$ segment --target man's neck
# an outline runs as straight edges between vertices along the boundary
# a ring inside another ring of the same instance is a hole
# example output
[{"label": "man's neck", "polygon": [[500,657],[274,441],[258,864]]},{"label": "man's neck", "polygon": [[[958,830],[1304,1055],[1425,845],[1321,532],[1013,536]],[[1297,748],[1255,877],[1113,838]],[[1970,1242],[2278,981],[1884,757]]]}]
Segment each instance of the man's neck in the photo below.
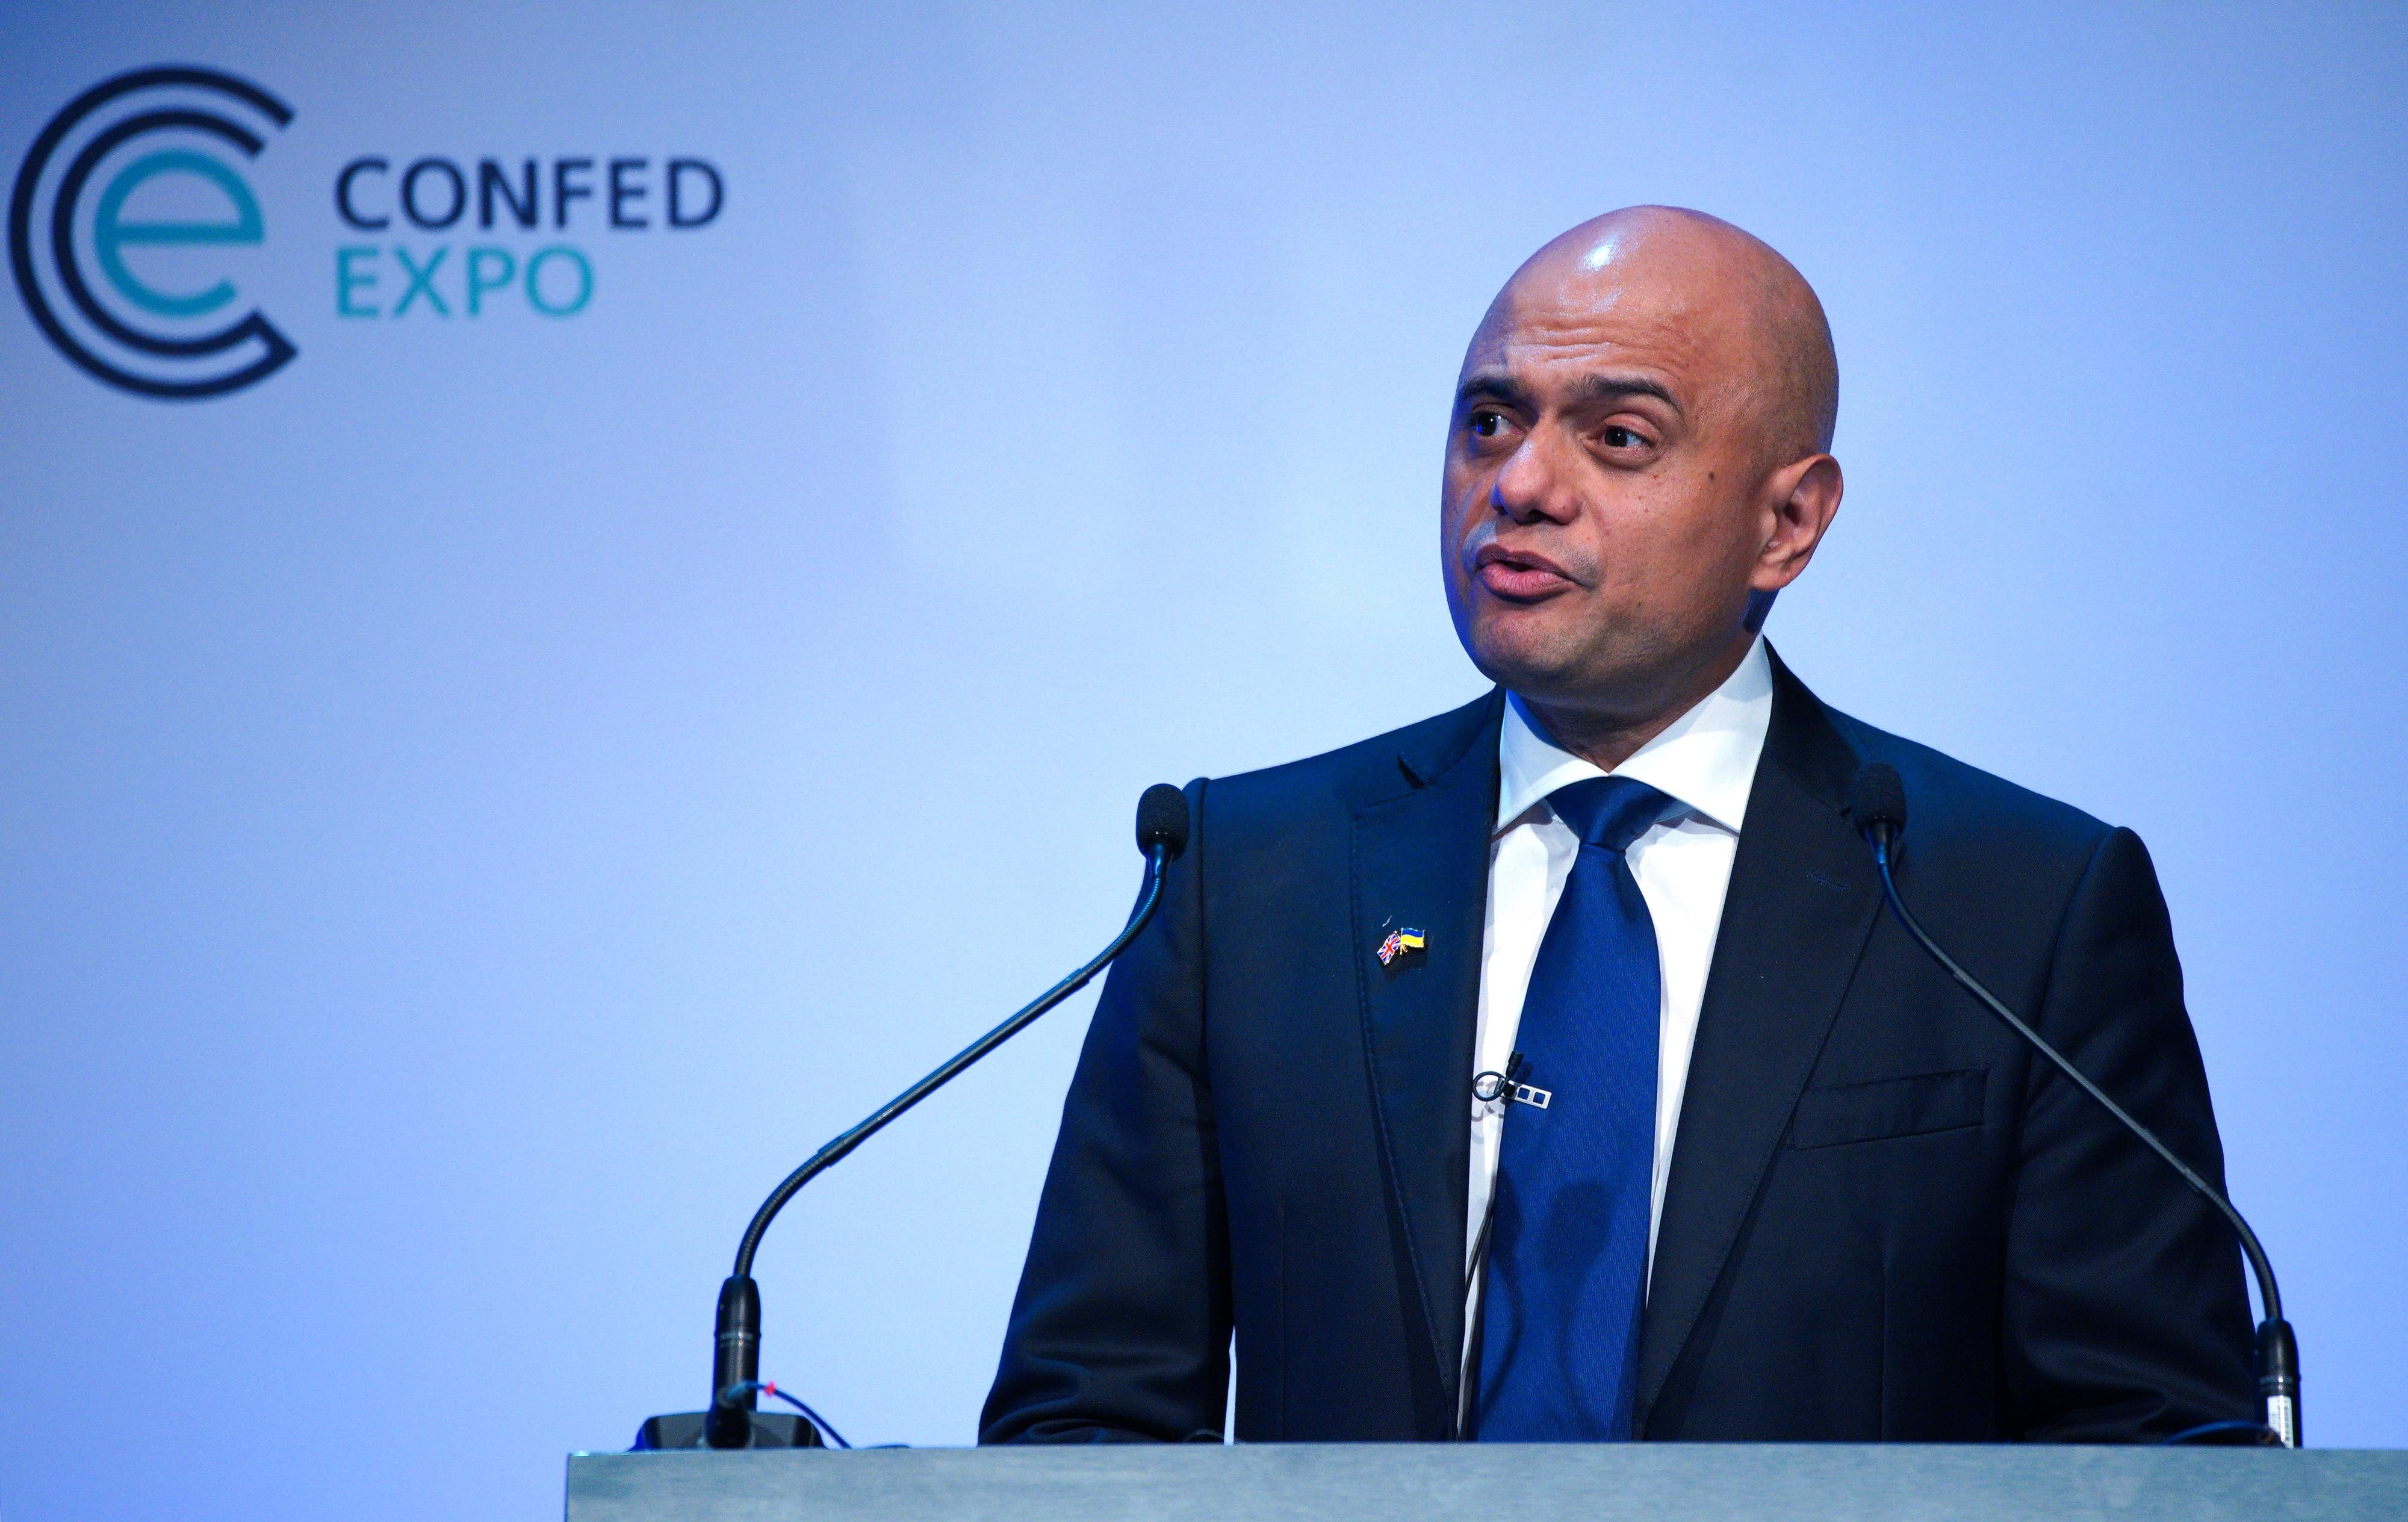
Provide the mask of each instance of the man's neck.
[{"label": "man's neck", "polygon": [[1631,710],[1609,703],[1561,703],[1515,694],[1527,715],[1539,725],[1543,734],[1557,746],[1610,773],[1728,680],[1752,650],[1756,635],[1744,630],[1732,644],[1667,684],[1656,697]]}]

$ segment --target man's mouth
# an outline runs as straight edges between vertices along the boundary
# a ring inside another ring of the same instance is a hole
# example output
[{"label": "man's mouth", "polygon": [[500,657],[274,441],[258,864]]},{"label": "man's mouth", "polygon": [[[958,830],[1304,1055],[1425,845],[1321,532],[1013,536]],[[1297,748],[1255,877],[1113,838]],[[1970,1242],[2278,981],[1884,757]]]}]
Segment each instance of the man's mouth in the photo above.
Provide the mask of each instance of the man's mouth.
[{"label": "man's mouth", "polygon": [[1493,542],[1482,546],[1475,556],[1474,576],[1488,592],[1504,600],[1522,602],[1534,601],[1574,587],[1575,582],[1560,566],[1546,557],[1525,550],[1510,549]]}]

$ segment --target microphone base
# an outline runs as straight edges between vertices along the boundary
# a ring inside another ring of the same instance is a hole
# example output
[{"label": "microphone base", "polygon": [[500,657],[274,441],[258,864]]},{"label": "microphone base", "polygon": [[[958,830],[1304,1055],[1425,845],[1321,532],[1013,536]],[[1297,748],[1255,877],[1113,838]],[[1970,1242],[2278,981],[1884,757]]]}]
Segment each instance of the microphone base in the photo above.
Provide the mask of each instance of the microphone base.
[{"label": "microphone base", "polygon": [[[631,1451],[708,1448],[704,1436],[705,1412],[693,1412],[655,1415],[645,1419]],[[751,1414],[751,1449],[819,1448],[825,1446],[819,1430],[798,1414],[754,1412]]]}]

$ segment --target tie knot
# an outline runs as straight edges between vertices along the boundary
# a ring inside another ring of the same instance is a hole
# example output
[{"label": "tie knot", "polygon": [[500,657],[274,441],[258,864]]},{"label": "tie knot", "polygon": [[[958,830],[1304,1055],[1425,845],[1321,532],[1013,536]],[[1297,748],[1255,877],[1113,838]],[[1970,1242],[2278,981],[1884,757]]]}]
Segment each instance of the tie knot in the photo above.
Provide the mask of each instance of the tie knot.
[{"label": "tie knot", "polygon": [[1555,814],[1587,844],[1619,854],[1677,805],[1667,794],[1634,779],[1622,777],[1587,778],[1555,789],[1547,798]]}]

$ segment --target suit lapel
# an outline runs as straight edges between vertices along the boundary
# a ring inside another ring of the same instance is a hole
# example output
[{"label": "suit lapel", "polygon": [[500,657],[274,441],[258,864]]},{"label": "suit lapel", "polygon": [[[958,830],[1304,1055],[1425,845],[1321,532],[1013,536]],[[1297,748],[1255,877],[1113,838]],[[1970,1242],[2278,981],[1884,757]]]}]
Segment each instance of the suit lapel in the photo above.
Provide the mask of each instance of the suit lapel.
[{"label": "suit lapel", "polygon": [[[1426,745],[1398,756],[1399,783],[1358,807],[1353,820],[1351,876],[1354,963],[1369,1073],[1389,1176],[1447,1410],[1453,1410],[1461,1346],[1469,1154],[1469,1094],[1484,947],[1488,856],[1497,804],[1502,694],[1495,694],[1450,717]],[[1427,947],[1383,967],[1376,951],[1391,930],[1424,930]]]},{"label": "suit lapel", "polygon": [[1643,1435],[1647,1419],[1714,1287],[1824,1044],[1881,906],[1879,885],[1867,850],[1846,819],[1842,800],[1857,760],[1819,703],[1775,656],[1773,711],[1733,866],[1690,1062],[1642,1326],[1637,1427]]}]

